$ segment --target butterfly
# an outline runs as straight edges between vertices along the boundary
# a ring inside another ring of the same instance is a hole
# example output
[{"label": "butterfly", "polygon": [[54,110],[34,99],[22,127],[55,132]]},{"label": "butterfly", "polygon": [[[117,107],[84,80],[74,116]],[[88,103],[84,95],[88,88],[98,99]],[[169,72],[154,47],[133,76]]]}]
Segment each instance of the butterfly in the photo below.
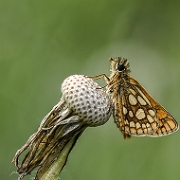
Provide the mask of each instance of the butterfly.
[{"label": "butterfly", "polygon": [[108,58],[111,63],[110,73],[111,71],[110,78],[104,74],[99,75],[94,77],[95,79],[104,78],[106,84],[106,91],[111,97],[113,109],[113,114],[114,120],[117,126],[121,131],[123,135],[124,139],[129,138],[132,136],[136,136],[143,137],[141,136],[158,137],[168,135],[173,133],[177,131],[179,127],[178,124],[171,114],[163,107],[153,99],[145,89],[139,82],[129,75],[130,71],[129,66],[129,62],[124,58],[119,57],[115,58]]}]

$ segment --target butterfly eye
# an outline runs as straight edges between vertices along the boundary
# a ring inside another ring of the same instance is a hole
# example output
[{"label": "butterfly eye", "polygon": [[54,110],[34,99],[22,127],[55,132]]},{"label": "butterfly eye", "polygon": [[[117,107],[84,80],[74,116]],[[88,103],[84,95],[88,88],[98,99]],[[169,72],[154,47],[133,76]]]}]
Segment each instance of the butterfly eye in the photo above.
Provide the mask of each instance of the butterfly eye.
[{"label": "butterfly eye", "polygon": [[124,70],[125,68],[124,64],[118,64],[118,68],[116,68],[120,71]]}]

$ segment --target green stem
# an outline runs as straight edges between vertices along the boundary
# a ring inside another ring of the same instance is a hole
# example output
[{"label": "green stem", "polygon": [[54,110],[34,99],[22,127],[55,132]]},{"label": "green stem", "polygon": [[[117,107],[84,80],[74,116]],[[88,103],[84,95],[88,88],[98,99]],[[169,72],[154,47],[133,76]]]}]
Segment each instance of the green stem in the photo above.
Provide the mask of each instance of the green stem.
[{"label": "green stem", "polygon": [[63,168],[66,163],[68,156],[74,145],[77,139],[75,138],[77,137],[73,137],[67,144],[61,152],[58,157],[53,163],[50,167],[39,180],[57,180],[59,177],[59,175]]}]

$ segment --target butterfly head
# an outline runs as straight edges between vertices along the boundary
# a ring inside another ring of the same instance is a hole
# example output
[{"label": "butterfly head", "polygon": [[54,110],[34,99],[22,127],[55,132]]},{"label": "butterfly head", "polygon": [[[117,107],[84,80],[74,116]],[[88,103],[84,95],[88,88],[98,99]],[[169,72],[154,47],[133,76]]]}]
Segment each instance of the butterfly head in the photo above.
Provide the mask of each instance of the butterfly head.
[{"label": "butterfly head", "polygon": [[112,74],[115,74],[117,72],[123,72],[128,73],[130,72],[129,65],[129,61],[128,63],[127,59],[119,57],[116,58],[112,59],[114,58],[109,58],[109,61],[111,61],[111,68],[110,70]]}]

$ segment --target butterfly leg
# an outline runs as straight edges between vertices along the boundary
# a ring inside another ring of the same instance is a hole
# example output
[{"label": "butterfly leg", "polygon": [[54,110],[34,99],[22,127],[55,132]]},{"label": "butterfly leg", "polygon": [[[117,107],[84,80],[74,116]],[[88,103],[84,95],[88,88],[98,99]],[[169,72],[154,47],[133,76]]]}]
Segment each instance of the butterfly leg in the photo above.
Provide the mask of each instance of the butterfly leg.
[{"label": "butterfly leg", "polygon": [[110,81],[109,77],[105,74],[99,74],[101,75],[93,76],[87,76],[90,78],[94,80],[97,80],[103,78],[108,85],[109,80]]}]

